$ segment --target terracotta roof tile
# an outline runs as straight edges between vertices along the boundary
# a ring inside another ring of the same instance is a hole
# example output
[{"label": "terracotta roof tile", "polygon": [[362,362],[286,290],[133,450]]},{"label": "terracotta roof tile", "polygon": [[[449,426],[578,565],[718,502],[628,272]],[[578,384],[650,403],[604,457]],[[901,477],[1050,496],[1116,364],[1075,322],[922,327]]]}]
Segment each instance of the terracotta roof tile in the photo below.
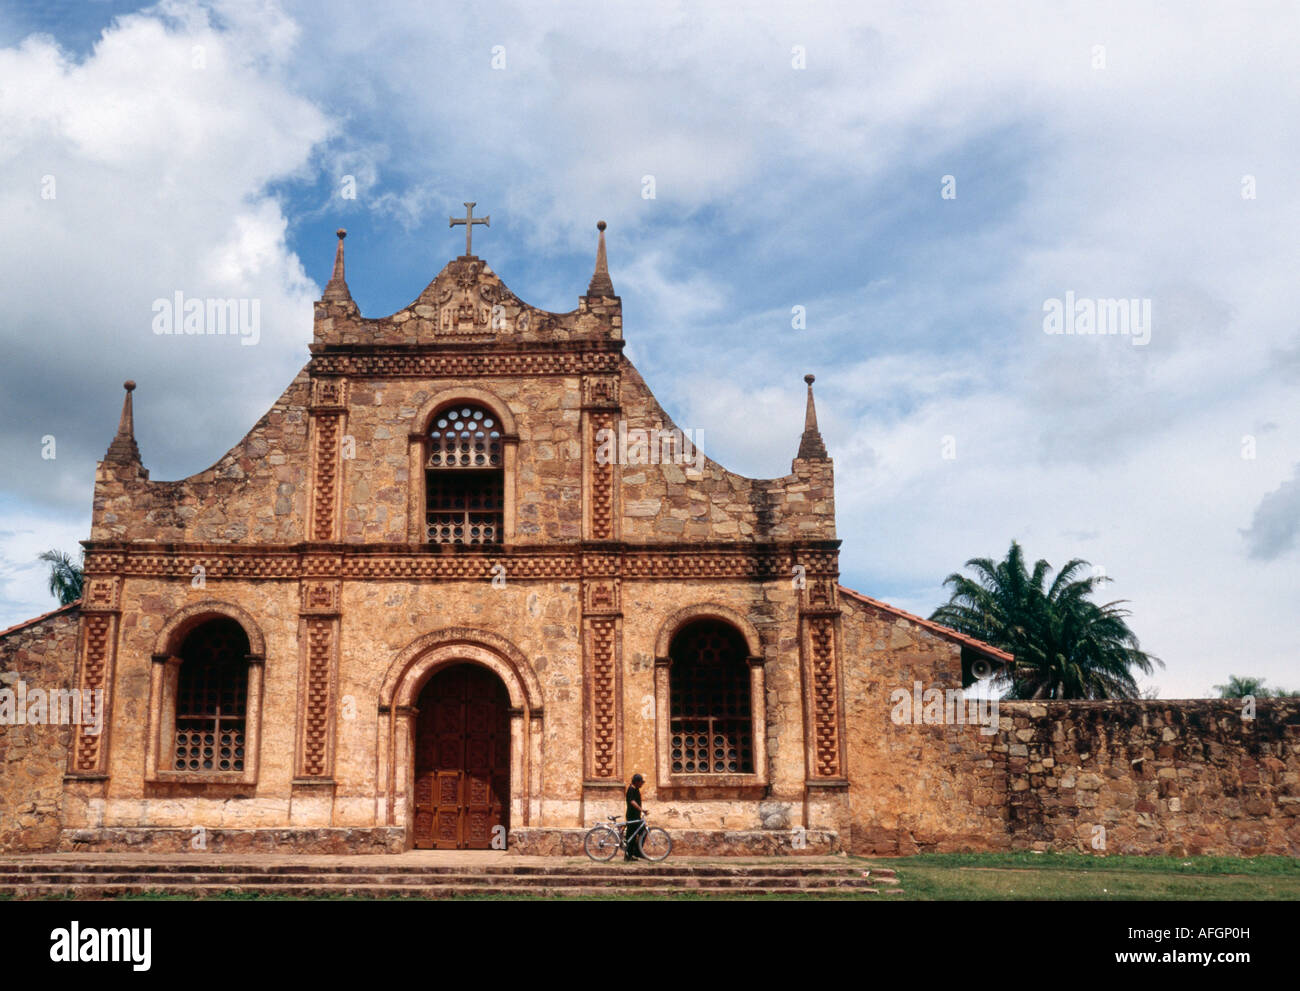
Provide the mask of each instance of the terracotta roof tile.
[{"label": "terracotta roof tile", "polygon": [[888,613],[905,619],[948,639],[956,641],[988,657],[1008,664],[1014,660],[1013,655],[1009,653],[970,636],[929,620],[920,617],[841,585],[839,589],[842,594]]},{"label": "terracotta roof tile", "polygon": [[78,599],[73,602],[0,631],[0,638],[43,621],[49,618],[80,607],[82,599]]}]

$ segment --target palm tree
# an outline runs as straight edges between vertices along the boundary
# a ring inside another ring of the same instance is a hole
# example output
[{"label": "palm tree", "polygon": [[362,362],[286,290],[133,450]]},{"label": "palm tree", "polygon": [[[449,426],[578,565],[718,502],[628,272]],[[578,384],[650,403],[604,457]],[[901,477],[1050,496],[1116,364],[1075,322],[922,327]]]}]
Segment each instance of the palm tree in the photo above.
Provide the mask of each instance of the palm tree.
[{"label": "palm tree", "polygon": [[955,572],[943,582],[952,588],[950,601],[936,610],[930,618],[1014,654],[1015,664],[995,678],[993,687],[1008,690],[1007,699],[1071,699],[1140,698],[1132,668],[1148,675],[1162,661],[1142,651],[1138,639],[1125,620],[1130,614],[1119,601],[1099,605],[1089,598],[1107,578],[1099,575],[1079,577],[1089,563],[1077,558],[1066,563],[1048,584],[1051,566],[1046,560],[1036,561],[1032,573],[1027,570],[1022,548],[1013,540],[1005,560],[971,559],[964,565],[975,570],[974,579]]},{"label": "palm tree", "polygon": [[1241,677],[1230,674],[1228,684],[1212,686],[1218,692],[1221,699],[1238,699],[1250,696],[1257,698],[1288,697],[1296,697],[1300,692],[1269,688],[1265,684],[1265,679],[1256,677]]},{"label": "palm tree", "polygon": [[84,581],[84,577],[82,564],[74,562],[68,553],[52,549],[39,555],[38,560],[50,563],[49,590],[59,601],[61,605],[67,605],[81,598]]}]

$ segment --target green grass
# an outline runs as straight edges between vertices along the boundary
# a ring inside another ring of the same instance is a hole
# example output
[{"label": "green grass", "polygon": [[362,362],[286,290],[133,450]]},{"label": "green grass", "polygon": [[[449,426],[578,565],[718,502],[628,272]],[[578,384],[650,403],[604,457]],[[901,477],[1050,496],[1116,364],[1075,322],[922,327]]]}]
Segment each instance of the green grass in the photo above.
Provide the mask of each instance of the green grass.
[{"label": "green grass", "polygon": [[1077,853],[1024,853],[996,854],[932,854],[876,861],[897,871],[904,890],[903,898],[912,900],[1300,900],[1300,859],[1274,856],[1253,858],[1092,855]]}]

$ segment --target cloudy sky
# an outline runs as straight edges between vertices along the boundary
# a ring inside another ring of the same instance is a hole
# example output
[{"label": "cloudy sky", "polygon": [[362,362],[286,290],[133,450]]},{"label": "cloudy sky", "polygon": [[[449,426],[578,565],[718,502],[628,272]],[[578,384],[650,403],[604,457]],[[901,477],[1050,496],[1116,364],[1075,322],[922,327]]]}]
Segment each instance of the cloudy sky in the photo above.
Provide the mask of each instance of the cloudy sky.
[{"label": "cloudy sky", "polygon": [[[734,471],[765,478],[787,474],[802,425],[803,373],[816,372],[820,424],[835,465],[844,583],[924,615],[946,598],[941,581],[971,556],[1001,557],[1016,538],[1032,560],[1084,558],[1113,578],[1107,596],[1129,600],[1134,630],[1167,667],[1142,683],[1167,698],[1203,696],[1232,672],[1300,688],[1300,234],[1300,115],[1295,114],[1300,18],[1294,5],[790,3],[544,3],[164,2],[10,2],[0,7],[0,282],[4,362],[0,380],[0,627],[53,607],[34,555],[87,537],[94,467],[114,433],[124,378],[136,379],[136,437],[153,479],[183,478],[213,464],[272,402],[307,358],[312,306],[329,274],[336,226],[348,227],[348,281],[364,315],[383,316],[407,304],[463,245],[446,218],[470,198],[493,220],[474,247],[523,299],[549,310],[572,310],[590,275],[596,218],[608,220],[611,276],[623,300],[628,353],[679,425],[703,432],[704,451]],[[154,335],[152,302],[177,292],[261,299],[261,341]],[[1046,334],[1044,308],[1069,298],[1150,300],[1149,334]]]}]

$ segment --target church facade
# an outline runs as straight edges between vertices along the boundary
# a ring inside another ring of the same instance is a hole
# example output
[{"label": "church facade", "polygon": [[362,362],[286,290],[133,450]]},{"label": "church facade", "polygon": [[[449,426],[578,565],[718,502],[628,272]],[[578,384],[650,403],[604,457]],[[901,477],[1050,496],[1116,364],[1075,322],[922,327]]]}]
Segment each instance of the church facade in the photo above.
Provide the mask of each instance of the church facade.
[{"label": "church facade", "polygon": [[891,714],[893,690],[970,684],[972,666],[1009,662],[1001,651],[840,586],[832,463],[818,429],[810,375],[802,435],[791,425],[792,472],[778,479],[747,479],[708,459],[666,413],[624,353],[622,310],[609,273],[602,222],[594,276],[574,311],[552,314],[523,303],[467,245],[405,309],[384,318],[363,318],[346,285],[342,230],[332,275],[316,308],[309,362],[243,440],[207,470],[181,481],[151,481],[134,440],[133,382],[128,384],[118,431],[97,471],[81,603],[0,634],[11,688],[17,671],[102,699],[99,725],[4,727],[0,758],[29,769],[4,787],[0,848],[399,851],[412,848],[501,848],[540,853],[578,853],[584,828],[622,809],[625,783],[640,771],[652,822],[670,829],[682,853],[770,853],[907,850],[927,836],[978,848],[1004,819],[981,726],[900,724]]}]

